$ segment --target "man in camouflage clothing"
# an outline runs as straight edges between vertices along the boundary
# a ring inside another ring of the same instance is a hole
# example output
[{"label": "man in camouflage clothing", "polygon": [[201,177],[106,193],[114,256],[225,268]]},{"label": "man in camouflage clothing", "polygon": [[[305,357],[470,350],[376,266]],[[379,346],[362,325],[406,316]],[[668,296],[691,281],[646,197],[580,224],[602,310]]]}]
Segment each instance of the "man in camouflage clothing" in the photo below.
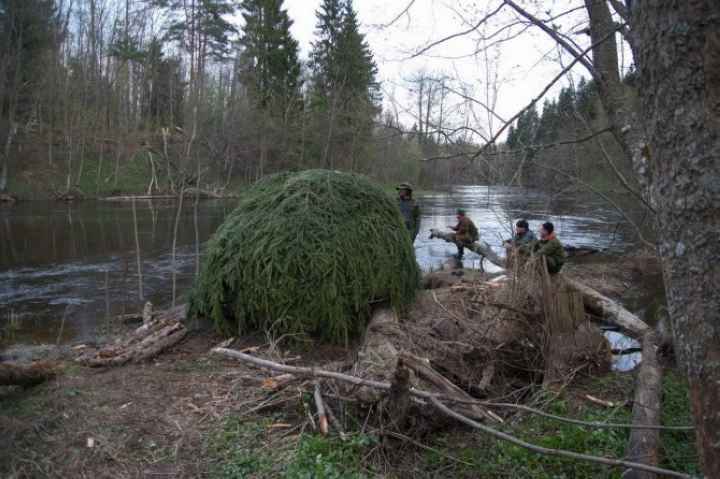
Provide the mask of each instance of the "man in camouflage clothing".
[{"label": "man in camouflage clothing", "polygon": [[397,187],[398,195],[398,200],[399,208],[403,217],[405,225],[414,243],[420,228],[420,208],[412,197],[413,188],[409,183],[402,183]]},{"label": "man in camouflage clothing", "polygon": [[540,229],[540,239],[533,244],[531,249],[534,255],[544,256],[549,274],[557,274],[561,269],[565,262],[565,251],[561,243],[558,239],[554,231],[554,225],[550,222],[545,222]]}]

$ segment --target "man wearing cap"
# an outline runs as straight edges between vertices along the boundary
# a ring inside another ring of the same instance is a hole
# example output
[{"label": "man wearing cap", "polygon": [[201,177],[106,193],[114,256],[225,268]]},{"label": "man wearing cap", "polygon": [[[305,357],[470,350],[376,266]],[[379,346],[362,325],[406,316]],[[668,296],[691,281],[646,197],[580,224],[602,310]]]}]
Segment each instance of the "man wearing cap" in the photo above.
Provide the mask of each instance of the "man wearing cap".
[{"label": "man wearing cap", "polygon": [[458,223],[454,226],[449,227],[456,232],[449,237],[455,243],[458,249],[457,259],[462,259],[465,247],[470,245],[479,239],[479,233],[476,227],[472,221],[467,215],[465,210],[461,208],[457,210],[457,217]]},{"label": "man wearing cap", "polygon": [[420,228],[420,208],[412,197],[412,186],[408,183],[402,183],[397,187],[398,195],[398,204],[406,226],[411,237],[414,243]]}]

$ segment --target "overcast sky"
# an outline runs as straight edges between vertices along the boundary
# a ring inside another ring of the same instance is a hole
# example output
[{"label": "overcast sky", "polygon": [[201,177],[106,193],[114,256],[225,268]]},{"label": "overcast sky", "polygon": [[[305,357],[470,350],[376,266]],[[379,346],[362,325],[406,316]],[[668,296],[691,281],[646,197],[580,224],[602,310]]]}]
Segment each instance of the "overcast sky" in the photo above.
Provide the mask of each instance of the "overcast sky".
[{"label": "overcast sky", "polygon": [[[477,32],[443,44],[416,58],[410,59],[412,53],[431,42],[470,28],[469,23],[475,22],[500,5],[500,0],[459,1],[455,0],[416,0],[408,12],[391,26],[386,27],[406,6],[408,0],[355,0],[355,7],[379,67],[385,98],[385,107],[389,109],[397,108],[404,123],[413,123],[414,103],[407,92],[407,79],[420,70],[443,73],[462,80],[473,91],[473,95],[487,103],[496,100],[499,117],[509,118],[530,102],[559,71],[557,48],[545,34],[531,28],[513,40],[491,49],[485,54],[474,55],[481,32]],[[294,22],[293,33],[300,42],[305,59],[313,39],[316,21],[315,11],[319,8],[320,0],[286,0],[285,5]],[[473,127],[481,126],[485,131],[499,126],[499,120],[491,118],[479,107],[474,110]],[[583,4],[577,0],[541,1],[542,8],[557,13]],[[485,31],[489,33],[517,18],[507,7],[504,13],[490,21]],[[563,30],[571,30],[584,21],[584,12],[580,10],[558,22]],[[486,86],[495,84],[499,87],[496,95],[488,95]],[[572,73],[575,81],[585,72],[578,68]],[[460,112],[460,100],[456,98],[458,121],[465,111]],[[574,40],[587,45],[587,39],[576,35]],[[567,78],[549,96],[557,95],[559,87],[568,83]],[[542,10],[527,6],[537,14],[546,15]],[[518,32],[519,26],[503,34]]]}]

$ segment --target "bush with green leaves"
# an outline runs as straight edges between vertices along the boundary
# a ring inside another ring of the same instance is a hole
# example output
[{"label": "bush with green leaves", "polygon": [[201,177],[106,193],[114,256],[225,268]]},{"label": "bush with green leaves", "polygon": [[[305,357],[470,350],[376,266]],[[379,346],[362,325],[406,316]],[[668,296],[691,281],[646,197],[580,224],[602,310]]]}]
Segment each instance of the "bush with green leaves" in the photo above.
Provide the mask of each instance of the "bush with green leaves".
[{"label": "bush with green leaves", "polygon": [[243,195],[237,208],[226,220],[208,244],[203,266],[190,298],[190,314],[211,319],[220,331],[228,335],[268,330],[277,335],[307,335],[330,342],[345,343],[365,330],[372,302],[388,299],[394,307],[401,308],[413,300],[420,276],[411,240],[405,228],[395,201],[378,186],[364,176],[325,170],[310,170],[304,172],[278,174],[259,181]]}]

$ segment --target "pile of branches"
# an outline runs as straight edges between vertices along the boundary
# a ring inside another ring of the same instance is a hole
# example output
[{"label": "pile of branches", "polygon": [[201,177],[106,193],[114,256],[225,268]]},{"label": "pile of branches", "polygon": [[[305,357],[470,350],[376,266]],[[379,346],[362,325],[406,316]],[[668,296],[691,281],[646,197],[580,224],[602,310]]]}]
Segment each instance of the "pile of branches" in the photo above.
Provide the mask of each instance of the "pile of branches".
[{"label": "pile of branches", "polygon": [[346,344],[364,331],[371,313],[370,304],[387,299],[395,308],[402,308],[414,299],[420,276],[411,241],[402,221],[395,201],[381,188],[363,176],[324,170],[311,170],[298,173],[276,175],[262,180],[243,195],[237,208],[228,218],[208,244],[203,267],[190,298],[190,315],[210,318],[221,332],[232,335],[256,331],[270,331],[277,336],[306,335],[326,341]]}]

